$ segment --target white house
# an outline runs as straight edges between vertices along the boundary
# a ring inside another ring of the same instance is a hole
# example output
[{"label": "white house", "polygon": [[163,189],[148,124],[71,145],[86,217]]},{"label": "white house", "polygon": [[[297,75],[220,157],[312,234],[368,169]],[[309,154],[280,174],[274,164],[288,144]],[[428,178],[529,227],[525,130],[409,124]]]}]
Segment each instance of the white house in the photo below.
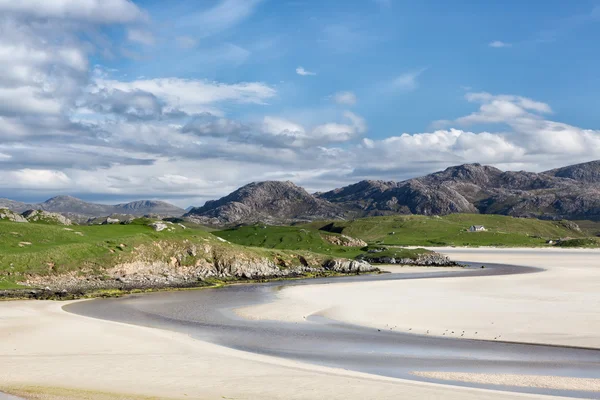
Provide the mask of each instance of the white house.
[{"label": "white house", "polygon": [[469,228],[469,232],[479,232],[486,231],[486,228],[484,226],[478,225],[474,225]]}]

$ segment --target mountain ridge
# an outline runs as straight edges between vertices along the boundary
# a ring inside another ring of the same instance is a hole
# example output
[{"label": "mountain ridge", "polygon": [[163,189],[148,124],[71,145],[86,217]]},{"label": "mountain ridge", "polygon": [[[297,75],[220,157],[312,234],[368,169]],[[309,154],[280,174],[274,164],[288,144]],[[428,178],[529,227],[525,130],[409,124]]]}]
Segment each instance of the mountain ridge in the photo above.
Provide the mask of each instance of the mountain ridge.
[{"label": "mountain ridge", "polygon": [[113,214],[127,214],[138,216],[149,214],[157,214],[169,216],[180,216],[184,214],[185,210],[166,202],[151,200],[141,200],[113,205],[109,205],[87,202],[72,196],[62,195],[52,197],[41,203],[30,203],[20,202],[4,198],[0,198],[0,208],[6,208],[19,213],[29,210],[40,210],[57,213],[73,215],[79,215],[87,217],[98,217],[107,216]]},{"label": "mountain ridge", "polygon": [[600,160],[539,173],[523,171],[503,171],[495,167],[478,164],[466,164],[449,167],[442,171],[402,181],[382,180],[365,180],[340,188],[312,195],[290,182],[279,182],[278,185],[290,185],[303,190],[302,201],[314,205],[314,199],[326,201],[303,213],[294,212],[284,207],[277,210],[269,209],[270,202],[253,203],[243,200],[252,196],[252,190],[262,185],[268,189],[258,197],[270,199],[271,204],[283,199],[277,190],[268,191],[278,181],[257,182],[247,185],[218,200],[210,201],[203,206],[192,209],[185,216],[207,223],[220,225],[244,224],[257,222],[274,223],[288,223],[300,220],[334,219],[396,214],[444,215],[454,213],[475,213],[508,215],[518,217],[534,217],[544,219],[585,219],[600,220]]}]

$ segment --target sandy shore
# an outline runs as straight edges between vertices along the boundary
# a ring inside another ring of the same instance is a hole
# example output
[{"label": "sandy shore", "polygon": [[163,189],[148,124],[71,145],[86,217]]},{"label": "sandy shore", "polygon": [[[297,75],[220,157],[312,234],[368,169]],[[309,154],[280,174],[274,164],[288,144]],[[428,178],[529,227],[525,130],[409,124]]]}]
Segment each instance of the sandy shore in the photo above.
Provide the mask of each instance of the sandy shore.
[{"label": "sandy shore", "polygon": [[32,399],[85,399],[96,400],[119,399],[312,399],[322,398],[335,399],[395,399],[409,395],[416,399],[430,399],[434,398],[474,400],[479,399],[497,400],[542,397],[410,382],[309,365],[236,351],[195,340],[181,334],[82,317],[64,312],[61,307],[64,303],[40,301],[0,302],[0,390]]},{"label": "sandy shore", "polygon": [[[419,399],[494,400],[544,397],[405,381],[310,365],[237,351],[198,341],[181,334],[82,317],[61,311],[62,303],[35,301],[0,302],[0,390],[33,399],[204,399],[364,399],[369,398],[386,399],[409,398]],[[299,319],[314,312],[351,322],[385,326],[389,320],[396,321],[397,329],[437,327],[439,332],[449,322],[469,331],[477,327],[485,336],[500,332],[509,337],[516,334],[511,324],[535,311],[536,300],[543,309],[524,331],[531,330],[528,340],[552,340],[574,344],[597,345],[598,319],[598,273],[590,267],[600,254],[581,252],[569,265],[562,267],[559,253],[545,258],[547,263],[555,265],[548,273],[506,277],[433,279],[425,281],[404,281],[305,286],[282,290],[276,303],[244,310],[255,317]],[[538,265],[546,261],[524,254],[496,255],[493,260]],[[465,257],[490,259],[484,252],[466,251]],[[555,317],[545,308],[554,303]],[[491,318],[498,326],[485,328]]]},{"label": "sandy shore", "polygon": [[327,286],[319,285],[286,288],[278,293],[278,300],[273,303],[240,309],[237,314],[254,319],[269,319],[301,322],[311,315],[318,315],[354,324],[421,334],[493,340],[552,344],[600,348],[600,315],[597,311],[600,307],[600,250],[514,249],[486,249],[440,248],[436,250],[462,261],[503,263],[546,268],[545,272],[532,274],[484,277],[466,277],[420,280],[347,283]]},{"label": "sandy shore", "polygon": [[533,387],[549,389],[566,390],[575,390],[595,392],[600,392],[600,379],[579,378],[550,376],[503,374],[460,373],[456,372],[415,372],[414,374],[419,376],[436,379],[445,380],[497,385],[507,385],[525,387]]}]

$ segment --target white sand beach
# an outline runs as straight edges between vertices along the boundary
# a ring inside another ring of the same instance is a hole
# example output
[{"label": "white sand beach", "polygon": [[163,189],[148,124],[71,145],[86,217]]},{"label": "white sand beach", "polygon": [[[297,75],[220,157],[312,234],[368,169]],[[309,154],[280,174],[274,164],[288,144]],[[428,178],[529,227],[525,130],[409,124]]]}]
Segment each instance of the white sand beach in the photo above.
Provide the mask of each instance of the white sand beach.
[{"label": "white sand beach", "polygon": [[449,248],[436,249],[456,260],[486,263],[487,262],[539,267],[547,270],[540,273],[482,277],[463,277],[421,280],[389,281],[304,286],[287,288],[277,293],[278,300],[273,303],[239,309],[238,314],[248,318],[304,322],[310,315],[318,315],[344,322],[383,329],[442,336],[589,347],[600,348],[600,315],[597,311],[600,307],[600,250]]},{"label": "white sand beach", "polygon": [[[0,302],[0,390],[33,399],[134,399],[138,398],[183,399],[395,399],[399,398],[467,400],[540,399],[546,397],[405,381],[310,365],[242,352],[202,342],[177,333],[93,319],[67,313],[60,309],[64,303],[41,301]],[[442,334],[445,329],[464,330],[470,335],[487,338],[502,334],[502,340],[533,341],[599,347],[600,318],[597,313],[600,296],[599,251],[529,253],[518,250],[503,251],[448,249],[456,259],[501,262],[547,267],[549,272],[525,275],[325,285],[312,285],[288,288],[279,292],[279,299],[273,303],[244,309],[241,313],[256,318],[299,320],[310,314],[320,314],[344,321],[372,326],[394,325],[396,329]]]}]

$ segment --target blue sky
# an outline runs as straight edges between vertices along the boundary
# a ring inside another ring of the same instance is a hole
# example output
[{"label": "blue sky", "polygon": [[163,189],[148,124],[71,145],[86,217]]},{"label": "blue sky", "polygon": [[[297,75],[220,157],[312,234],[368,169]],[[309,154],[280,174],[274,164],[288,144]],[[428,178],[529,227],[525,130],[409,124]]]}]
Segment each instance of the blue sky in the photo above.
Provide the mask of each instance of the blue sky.
[{"label": "blue sky", "polygon": [[[156,45],[151,48],[137,49],[147,60],[118,59],[113,62],[98,61],[129,76],[205,78],[222,82],[261,81],[277,85],[282,93],[271,103],[273,111],[293,113],[297,109],[323,108],[332,92],[352,90],[361,100],[355,108],[369,118],[373,137],[382,137],[400,132],[420,132],[426,130],[432,121],[439,118],[456,118],[469,112],[472,107],[461,99],[466,91],[487,91],[493,93],[514,93],[551,103],[557,115],[586,126],[600,126],[600,113],[593,112],[592,97],[600,88],[600,52],[594,51],[596,38],[600,37],[600,15],[593,16],[597,1],[548,1],[541,7],[533,7],[531,3],[519,1],[478,2],[466,1],[378,1],[374,0],[331,1],[258,1],[247,17],[236,25],[208,36],[207,29],[194,23],[194,14],[217,3],[213,1],[181,1],[166,8],[164,1],[139,1],[139,5],[148,11],[152,19]],[[392,92],[384,90],[390,81],[403,74],[418,74],[415,88]],[[177,36],[186,36],[199,42],[192,49],[173,46]],[[308,80],[293,73],[298,65],[318,74]],[[506,43],[509,47],[490,47],[496,41]]]},{"label": "blue sky", "polygon": [[268,179],[287,179],[313,190],[331,189],[364,179],[405,179],[461,163],[480,162],[503,168],[542,171],[553,167],[600,158],[600,113],[596,112],[600,87],[600,57],[596,43],[600,33],[600,2],[596,0],[528,2],[516,1],[449,1],[353,0],[346,1],[278,0],[175,0],[171,1],[85,0],[0,0],[0,133],[0,196],[36,200],[62,192],[101,202],[149,198],[165,199],[187,207],[224,194],[245,183]]}]

